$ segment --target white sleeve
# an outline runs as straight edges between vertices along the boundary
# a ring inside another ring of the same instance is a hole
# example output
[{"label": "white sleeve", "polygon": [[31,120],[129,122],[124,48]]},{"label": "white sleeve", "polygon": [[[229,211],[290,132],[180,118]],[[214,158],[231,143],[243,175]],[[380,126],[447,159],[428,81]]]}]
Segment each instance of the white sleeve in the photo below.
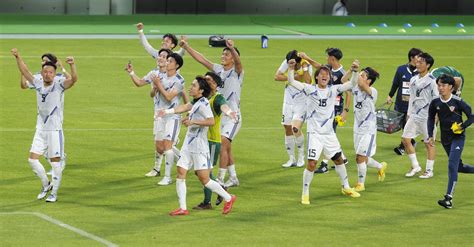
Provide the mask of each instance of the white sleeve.
[{"label": "white sleeve", "polygon": [[185,50],[182,48],[181,48],[176,52],[174,53],[176,53],[183,57],[185,54]]},{"label": "white sleeve", "polygon": [[294,77],[294,70],[290,70],[289,72],[288,70],[288,79],[289,85],[290,85],[299,90],[302,91],[305,89],[305,84],[302,83],[295,80]]},{"label": "white sleeve", "polygon": [[142,32],[139,33],[140,40],[145,49],[152,57],[156,59],[157,58],[159,54],[158,55],[158,50],[154,49],[149,43],[146,38],[145,34]]},{"label": "white sleeve", "polygon": [[210,104],[208,103],[206,107],[200,108],[203,110],[201,110],[203,115],[206,119],[208,118],[212,118],[213,116],[213,115]]},{"label": "white sleeve", "polygon": [[414,85],[413,82],[414,81],[413,78],[410,81],[409,90],[410,94],[409,99],[407,115],[409,116],[411,114],[413,102],[415,96],[413,90]]},{"label": "white sleeve", "polygon": [[177,93],[182,93],[184,86],[182,86],[186,83],[185,82],[184,80],[179,80],[178,83],[177,81],[173,87],[173,89],[177,90],[179,92]]},{"label": "white sleeve", "polygon": [[431,83],[432,90],[432,94],[434,97],[432,98],[436,98],[439,97],[439,93],[436,82],[435,83]]},{"label": "white sleeve", "polygon": [[223,66],[219,64],[213,64],[213,73],[214,71],[217,75],[217,73],[222,72],[223,68]]},{"label": "white sleeve", "polygon": [[373,101],[375,105],[378,97],[378,91],[374,88],[370,87],[372,100],[373,100]]},{"label": "white sleeve", "polygon": [[279,72],[281,73],[285,73],[288,69],[288,65],[286,59],[284,59],[281,64],[279,68],[278,69]]},{"label": "white sleeve", "polygon": [[151,71],[141,79],[145,80],[148,84],[152,84],[151,76],[153,73],[153,71]]},{"label": "white sleeve", "polygon": [[339,93],[350,90],[350,89],[354,88],[357,84],[358,78],[358,74],[357,72],[353,72],[351,77],[350,82],[347,82],[341,85],[334,85],[339,87],[337,87],[337,92]]}]

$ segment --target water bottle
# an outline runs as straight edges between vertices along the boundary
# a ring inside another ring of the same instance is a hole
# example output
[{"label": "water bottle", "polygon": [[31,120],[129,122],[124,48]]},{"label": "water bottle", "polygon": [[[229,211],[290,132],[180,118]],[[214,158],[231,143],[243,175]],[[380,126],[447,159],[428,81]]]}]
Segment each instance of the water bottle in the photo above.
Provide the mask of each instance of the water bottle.
[{"label": "water bottle", "polygon": [[268,48],[268,37],[264,35],[262,35],[261,38],[261,48]]}]

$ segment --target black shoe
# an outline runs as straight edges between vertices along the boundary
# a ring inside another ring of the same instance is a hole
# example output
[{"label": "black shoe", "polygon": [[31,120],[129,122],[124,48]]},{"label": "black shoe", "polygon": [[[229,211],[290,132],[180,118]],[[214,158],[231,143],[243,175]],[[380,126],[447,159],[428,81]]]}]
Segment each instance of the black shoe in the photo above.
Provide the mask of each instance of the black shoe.
[{"label": "black shoe", "polygon": [[211,203],[207,203],[207,204],[203,202],[198,205],[192,208],[195,210],[207,210],[212,209],[212,207]]},{"label": "black shoe", "polygon": [[[215,203],[216,206],[220,205],[224,200],[223,197],[222,198],[219,194],[218,196]],[[224,190],[227,191],[227,187],[225,187],[221,185]]]},{"label": "black shoe", "polygon": [[451,209],[453,205],[452,202],[452,197],[448,195],[446,195],[445,194],[444,199],[440,200],[438,200],[438,204],[443,207],[447,209]]},{"label": "black shoe", "polygon": [[321,163],[317,170],[314,171],[315,174],[320,173],[328,173],[329,169],[328,171],[328,164],[324,163],[326,162],[321,162]]},{"label": "black shoe", "polygon": [[396,154],[399,155],[403,155],[405,152],[404,148],[400,146],[399,146],[397,147],[396,147],[393,149]]}]

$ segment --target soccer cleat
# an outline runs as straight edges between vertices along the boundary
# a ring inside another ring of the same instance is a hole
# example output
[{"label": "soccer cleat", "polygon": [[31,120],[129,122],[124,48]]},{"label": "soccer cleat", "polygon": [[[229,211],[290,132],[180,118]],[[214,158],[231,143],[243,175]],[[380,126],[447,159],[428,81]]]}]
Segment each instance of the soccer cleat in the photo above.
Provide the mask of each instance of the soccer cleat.
[{"label": "soccer cleat", "polygon": [[[223,201],[223,196],[222,198],[219,194],[218,197],[216,199],[215,205],[217,206],[221,204]],[[226,191],[227,191],[227,187],[226,187],[222,185],[220,186]]]},{"label": "soccer cleat", "polygon": [[417,166],[419,167],[413,168],[409,171],[409,172],[404,175],[407,177],[412,177],[414,176],[421,171],[421,167]]},{"label": "soccer cleat", "polygon": [[404,147],[402,146],[398,146],[393,149],[396,154],[399,155],[403,155],[405,152]]},{"label": "soccer cleat", "polygon": [[309,205],[310,204],[309,195],[302,195],[301,199],[301,203],[305,205]]},{"label": "soccer cleat", "polygon": [[159,173],[161,172],[155,169],[152,169],[151,171],[144,175],[147,177],[154,177],[162,175]]},{"label": "soccer cleat", "polygon": [[281,165],[283,168],[288,168],[293,167],[298,165],[294,162],[294,161],[293,159],[289,159],[287,162]]},{"label": "soccer cleat", "polygon": [[203,202],[199,204],[196,206],[192,208],[195,210],[208,210],[212,209],[212,207],[211,203],[204,204],[206,203]]},{"label": "soccer cleat", "polygon": [[378,180],[381,182],[383,182],[385,178],[386,173],[385,172],[387,168],[388,164],[385,162],[381,162],[382,167],[379,171],[378,169]]},{"label": "soccer cleat", "polygon": [[224,187],[228,187],[227,188],[231,187],[235,187],[239,186],[239,181],[237,177],[229,177],[229,179],[224,185]]},{"label": "soccer cleat", "polygon": [[298,158],[296,165],[296,167],[303,167],[305,164],[304,156],[302,156]]},{"label": "soccer cleat", "polygon": [[163,179],[156,184],[164,186],[172,184],[172,179],[169,177],[165,177],[167,176],[163,177]]},{"label": "soccer cleat", "polygon": [[356,198],[360,197],[360,195],[357,191],[356,192],[354,188],[346,188],[348,189],[342,188],[341,191],[343,195],[346,195],[351,197]]},{"label": "soccer cleat", "polygon": [[57,196],[54,194],[50,194],[45,201],[48,202],[56,202],[57,200]]},{"label": "soccer cleat", "polygon": [[321,162],[321,163],[317,170],[314,171],[314,173],[327,173],[329,172],[328,168],[328,164],[324,163],[326,162]]},{"label": "soccer cleat", "polygon": [[438,200],[438,204],[443,207],[447,209],[451,209],[453,205],[452,202],[452,197],[448,195],[446,195],[445,194],[444,199],[440,200]]},{"label": "soccer cleat", "polygon": [[37,199],[39,200],[43,199],[52,188],[53,187],[51,183],[49,183],[45,188],[44,186],[39,194],[38,193]]},{"label": "soccer cleat", "polygon": [[235,195],[231,195],[231,197],[230,201],[226,202],[223,208],[223,212],[221,213],[225,214],[228,214],[231,210],[234,203],[236,199],[236,196]]},{"label": "soccer cleat", "polygon": [[365,185],[362,183],[357,183],[357,184],[354,188],[355,191],[358,192],[365,191]]},{"label": "soccer cleat", "polygon": [[418,177],[421,178],[425,179],[429,178],[432,178],[434,175],[433,171],[429,170],[426,170],[423,174]]},{"label": "soccer cleat", "polygon": [[169,213],[170,216],[179,216],[188,215],[189,213],[189,211],[188,210],[184,210],[184,209],[179,208]]}]

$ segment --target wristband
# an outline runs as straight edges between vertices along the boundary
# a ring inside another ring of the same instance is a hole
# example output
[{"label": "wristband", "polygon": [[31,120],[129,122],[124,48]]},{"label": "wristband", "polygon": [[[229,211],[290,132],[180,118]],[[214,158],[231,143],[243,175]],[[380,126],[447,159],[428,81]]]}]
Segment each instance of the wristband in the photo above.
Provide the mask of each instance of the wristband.
[{"label": "wristband", "polygon": [[130,72],[129,73],[130,77],[131,76],[135,75],[135,73],[136,72],[132,71]]},{"label": "wristband", "polygon": [[66,73],[66,70],[63,66],[62,71],[64,73]]},{"label": "wristband", "polygon": [[349,112],[349,108],[344,108],[344,111]]},{"label": "wristband", "polygon": [[166,109],[164,112],[167,114],[174,114],[175,112],[174,108],[170,109]]}]

